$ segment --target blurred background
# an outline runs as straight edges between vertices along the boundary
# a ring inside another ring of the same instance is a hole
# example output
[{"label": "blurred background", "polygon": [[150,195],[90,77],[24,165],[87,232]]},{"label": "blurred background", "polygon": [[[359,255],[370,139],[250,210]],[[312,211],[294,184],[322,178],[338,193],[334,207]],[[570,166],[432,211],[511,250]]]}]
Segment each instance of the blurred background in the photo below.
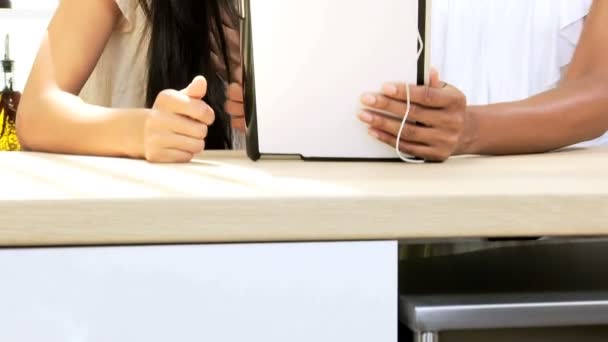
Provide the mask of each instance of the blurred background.
[{"label": "blurred background", "polygon": [[0,35],[2,43],[0,49],[0,60],[4,55],[4,39],[6,35],[10,33],[11,57],[15,62],[15,81],[14,86],[15,90],[22,91],[25,84],[36,55],[40,40],[45,31],[51,17],[60,0],[11,0],[11,9],[0,8]]}]

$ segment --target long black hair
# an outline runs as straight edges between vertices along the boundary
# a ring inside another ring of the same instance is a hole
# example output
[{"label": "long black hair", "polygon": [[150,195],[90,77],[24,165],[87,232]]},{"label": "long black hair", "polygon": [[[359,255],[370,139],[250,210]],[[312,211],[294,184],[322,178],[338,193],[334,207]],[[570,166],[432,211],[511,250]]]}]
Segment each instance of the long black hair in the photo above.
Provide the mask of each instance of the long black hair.
[{"label": "long black hair", "polygon": [[159,92],[165,89],[184,89],[196,75],[204,75],[208,83],[207,95],[204,99],[216,112],[216,120],[209,128],[206,144],[206,149],[231,149],[231,135],[230,122],[223,109],[225,98],[224,84],[218,75],[211,58],[212,36],[217,40],[221,55],[230,76],[226,38],[224,34],[222,15],[233,16],[236,12],[233,1],[229,0],[138,0],[149,20],[150,47],[148,57],[148,80],[146,102],[148,108],[152,106]]}]

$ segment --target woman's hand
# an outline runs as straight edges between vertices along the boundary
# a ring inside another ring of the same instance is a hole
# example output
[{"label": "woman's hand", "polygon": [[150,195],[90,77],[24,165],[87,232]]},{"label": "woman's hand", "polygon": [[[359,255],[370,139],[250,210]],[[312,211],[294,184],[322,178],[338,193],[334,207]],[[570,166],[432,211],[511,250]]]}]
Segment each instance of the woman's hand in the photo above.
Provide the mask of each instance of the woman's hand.
[{"label": "woman's hand", "polygon": [[[411,107],[407,122],[403,130],[399,144],[401,152],[431,161],[439,162],[444,161],[457,152],[462,144],[466,124],[467,102],[465,96],[456,88],[441,83],[436,72],[432,72],[430,86],[410,86],[410,97]],[[392,147],[396,146],[396,141],[407,106],[406,85],[401,83],[391,83],[384,85],[381,93],[372,93],[363,95],[361,100],[364,106],[371,110],[364,109],[359,115],[360,120],[369,125],[369,134]],[[380,114],[374,110],[389,113],[392,115]]]},{"label": "woman's hand", "polygon": [[231,121],[232,127],[242,132],[244,132],[246,128],[245,114],[243,96],[243,89],[241,85],[237,83],[233,83],[228,86],[227,91],[227,98],[224,109],[231,117]]},{"label": "woman's hand", "polygon": [[197,154],[203,151],[208,130],[208,126],[214,122],[215,116],[213,109],[202,100],[207,91],[207,80],[203,77],[198,75],[187,88],[181,91],[173,90],[165,90],[159,93],[153,106],[146,119],[144,127],[144,156],[149,162],[168,163],[189,162]]}]

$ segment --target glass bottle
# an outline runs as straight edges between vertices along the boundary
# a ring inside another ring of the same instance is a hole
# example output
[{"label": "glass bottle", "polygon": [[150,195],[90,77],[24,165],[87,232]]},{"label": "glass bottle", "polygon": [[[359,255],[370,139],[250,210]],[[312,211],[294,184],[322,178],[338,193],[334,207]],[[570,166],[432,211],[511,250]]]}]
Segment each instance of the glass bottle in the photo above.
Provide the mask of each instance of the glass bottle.
[{"label": "glass bottle", "polygon": [[14,61],[10,59],[10,39],[7,33],[5,40],[5,49],[4,58],[2,61],[2,66],[4,77],[4,85],[0,94],[0,151],[17,151],[21,149],[16,131],[16,116],[21,94],[14,90]]}]

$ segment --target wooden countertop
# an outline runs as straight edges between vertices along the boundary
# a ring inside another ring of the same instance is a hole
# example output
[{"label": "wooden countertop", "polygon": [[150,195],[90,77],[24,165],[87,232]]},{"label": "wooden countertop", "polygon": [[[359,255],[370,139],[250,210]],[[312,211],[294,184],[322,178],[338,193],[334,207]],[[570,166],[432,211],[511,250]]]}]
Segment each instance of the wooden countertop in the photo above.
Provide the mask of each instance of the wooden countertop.
[{"label": "wooden countertop", "polygon": [[608,235],[608,149],[592,149],[513,157],[467,157],[455,158],[444,164],[413,165],[400,163],[316,162],[293,160],[267,160],[253,163],[238,152],[210,152],[188,165],[155,165],[135,160],[27,153],[0,153],[0,246],[20,246],[223,242],[347,240],[431,238],[597,235]]}]

